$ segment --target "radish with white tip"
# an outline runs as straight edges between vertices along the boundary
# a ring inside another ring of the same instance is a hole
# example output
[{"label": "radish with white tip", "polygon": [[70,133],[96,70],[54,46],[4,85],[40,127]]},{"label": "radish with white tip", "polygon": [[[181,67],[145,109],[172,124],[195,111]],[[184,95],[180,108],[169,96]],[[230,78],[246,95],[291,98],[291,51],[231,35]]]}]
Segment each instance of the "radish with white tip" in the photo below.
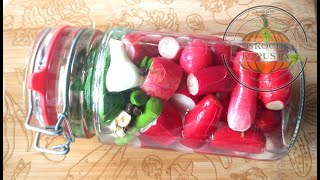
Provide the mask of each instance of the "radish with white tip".
[{"label": "radish with white tip", "polygon": [[234,80],[230,75],[228,71],[225,66],[212,66],[205,68],[201,69],[189,74],[187,78],[187,84],[189,91],[191,95],[202,95],[210,93],[221,92],[231,92],[233,89],[235,85],[235,81]]},{"label": "radish with white tip", "polygon": [[184,73],[181,79],[180,84],[178,88],[174,94],[169,100],[172,105],[178,110],[183,121],[185,119],[185,115],[194,108],[197,103],[202,99],[202,96],[194,96],[190,94],[187,85],[187,75],[185,74]]},{"label": "radish with white tip", "polygon": [[[272,110],[280,110],[284,108],[288,103],[290,99],[292,92],[292,85],[289,85],[285,87],[280,89],[268,92],[259,92],[260,97],[266,108]],[[278,88],[291,81],[292,77],[292,76],[289,70],[283,70],[279,71],[273,72],[269,74],[260,74],[259,79],[259,88],[266,89]]]},{"label": "radish with white tip", "polygon": [[[248,130],[252,125],[256,117],[257,105],[258,96],[258,92],[257,92],[246,87],[239,83],[237,83],[231,95],[230,102],[228,108],[228,112],[227,117],[228,125],[232,130],[242,132]],[[236,54],[234,61],[234,66],[233,68],[235,73],[241,81],[246,83],[253,87],[258,87],[256,79],[251,78],[257,78],[258,74],[252,71],[243,69],[241,66],[236,66],[241,62],[245,60],[256,61],[260,61],[259,57],[256,52],[245,51],[241,51]],[[251,59],[245,59],[249,57]]]},{"label": "radish with white tip", "polygon": [[158,50],[160,55],[164,58],[175,61],[179,60],[180,56],[181,53],[183,49],[182,47],[176,39],[177,38],[171,37],[164,37],[159,41]]}]

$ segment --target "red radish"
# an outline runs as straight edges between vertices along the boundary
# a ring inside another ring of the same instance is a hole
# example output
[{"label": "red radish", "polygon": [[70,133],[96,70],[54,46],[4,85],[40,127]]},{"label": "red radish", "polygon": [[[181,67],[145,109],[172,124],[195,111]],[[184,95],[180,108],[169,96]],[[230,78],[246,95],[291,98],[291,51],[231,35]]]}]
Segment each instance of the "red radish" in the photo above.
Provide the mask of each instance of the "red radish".
[{"label": "red radish", "polygon": [[181,118],[178,112],[173,105],[172,105],[168,102],[164,102],[164,107],[162,112],[156,120],[155,124],[153,125],[141,134],[140,133],[139,139],[141,135],[141,137],[148,140],[161,145],[164,146],[168,146],[174,143],[177,139],[177,138],[181,137],[182,127],[182,123]]},{"label": "red radish", "polygon": [[250,128],[254,121],[256,116],[257,102],[258,96],[257,92],[254,91],[245,87],[240,84],[237,84],[233,92],[232,92],[228,109],[227,119],[229,127],[235,131],[245,131]]},{"label": "red radish", "polygon": [[161,36],[159,35],[145,35],[134,33],[128,33],[121,39],[124,44],[129,58],[137,65],[142,61],[145,56],[152,57],[157,57],[159,53],[158,50],[158,45],[161,38]]},{"label": "red radish", "polygon": [[220,119],[223,107],[217,98],[212,94],[207,95],[187,114],[184,125],[183,133],[182,135],[183,137],[180,142],[184,145],[188,147],[195,148],[199,148],[205,144],[206,140],[210,135],[213,131]]},{"label": "red radish", "polygon": [[180,65],[184,70],[186,73],[190,73],[203,68],[213,65],[212,54],[211,50],[204,41],[203,41],[199,39],[193,39],[191,43],[184,48],[180,56]]},{"label": "red radish", "polygon": [[166,101],[174,94],[178,87],[183,73],[183,71],[180,66],[171,61],[169,61],[161,57],[154,57],[147,76],[146,79],[143,84],[140,88],[148,95],[150,96],[157,97],[165,101]]},{"label": "red radish", "polygon": [[231,129],[225,124],[218,128],[217,128],[213,135],[211,142],[209,144],[210,147],[216,149],[235,151],[245,152],[252,153],[261,153],[264,151],[266,144],[266,139],[264,135],[259,131],[255,131],[251,129],[248,129],[248,130],[244,132],[240,132],[234,131]]},{"label": "red radish", "polygon": [[277,127],[281,125],[281,111],[275,110],[270,110],[264,107],[265,106],[261,103],[258,103],[257,113],[256,114],[256,118],[252,126],[252,128],[260,130],[264,132],[270,132],[277,128]]},{"label": "red radish", "polygon": [[183,120],[184,120],[186,114],[195,107],[196,104],[201,100],[202,96],[194,96],[190,94],[187,85],[187,75],[185,74],[184,73],[181,79],[180,84],[174,95],[169,100],[179,112]]},{"label": "red radish", "polygon": [[180,55],[183,49],[182,47],[177,40],[173,37],[164,37],[160,40],[159,44],[158,49],[160,55],[164,58],[175,61],[180,59]]},{"label": "red radish", "polygon": [[187,78],[187,83],[190,94],[195,95],[200,95],[217,92],[231,92],[233,89],[235,84],[234,80],[230,75],[228,71],[225,66],[211,66],[206,68],[195,71],[194,72],[189,74]]},{"label": "red radish", "polygon": [[[284,108],[288,103],[290,99],[291,95],[292,87],[293,86],[289,85],[285,87],[278,90],[267,92],[259,92],[260,97],[266,108],[272,110],[280,110]],[[259,88],[263,89],[267,89],[278,88],[291,81],[292,76],[289,70],[281,70],[283,71],[279,71],[273,72],[269,74],[260,74],[259,79]]]},{"label": "red radish", "polygon": [[230,100],[231,93],[216,93],[216,97],[218,98],[222,105],[224,107],[222,111],[221,120],[227,122],[227,118],[228,108]]},{"label": "red radish", "polygon": [[[232,92],[228,109],[227,121],[230,128],[235,131],[245,131],[250,128],[254,121],[256,116],[258,93],[246,87],[239,83],[238,82]],[[238,66],[234,66],[233,68],[239,79],[243,82],[250,85],[250,86],[257,87],[257,83],[255,79],[250,79],[257,77],[258,74],[247,70],[245,70]],[[237,53],[234,62],[238,64],[244,60],[244,57],[249,58],[253,58],[249,60],[257,60],[254,52],[245,51],[241,51]]]}]

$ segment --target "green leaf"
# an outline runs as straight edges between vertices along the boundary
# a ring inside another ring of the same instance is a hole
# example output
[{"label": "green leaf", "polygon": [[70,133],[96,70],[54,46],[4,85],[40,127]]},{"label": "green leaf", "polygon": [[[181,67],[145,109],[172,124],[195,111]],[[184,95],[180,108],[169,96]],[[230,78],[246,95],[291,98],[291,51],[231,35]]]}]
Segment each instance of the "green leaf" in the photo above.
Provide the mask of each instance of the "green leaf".
[{"label": "green leaf", "polygon": [[288,58],[292,64],[295,64],[302,59],[301,55],[298,53],[291,53],[293,54],[288,54],[287,56]]},{"label": "green leaf", "polygon": [[268,42],[269,40],[270,38],[271,40],[272,34],[269,29],[265,28],[264,28],[261,33],[262,38],[263,36],[264,42]]}]

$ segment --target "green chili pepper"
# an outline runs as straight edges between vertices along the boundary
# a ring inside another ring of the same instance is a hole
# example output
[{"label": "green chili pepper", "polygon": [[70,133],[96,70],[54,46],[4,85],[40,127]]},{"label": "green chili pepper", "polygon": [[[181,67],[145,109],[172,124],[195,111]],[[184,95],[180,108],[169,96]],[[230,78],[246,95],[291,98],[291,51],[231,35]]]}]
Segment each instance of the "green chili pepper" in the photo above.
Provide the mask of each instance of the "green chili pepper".
[{"label": "green chili pepper", "polygon": [[151,97],[147,102],[144,108],[144,112],[139,116],[137,116],[135,124],[135,127],[140,129],[146,126],[159,116],[162,111],[163,107],[163,104],[161,100],[157,98],[153,97]]},{"label": "green chili pepper", "polygon": [[147,103],[148,99],[147,95],[142,91],[140,90],[135,90],[131,92],[130,97],[130,102],[135,105],[138,106],[143,106]]},{"label": "green chili pepper", "polygon": [[153,61],[153,58],[150,58],[147,63],[147,69],[150,69],[151,66]]},{"label": "green chili pepper", "polygon": [[145,67],[146,67],[147,62],[148,58],[148,56],[145,56],[141,62],[140,64],[140,68]]}]

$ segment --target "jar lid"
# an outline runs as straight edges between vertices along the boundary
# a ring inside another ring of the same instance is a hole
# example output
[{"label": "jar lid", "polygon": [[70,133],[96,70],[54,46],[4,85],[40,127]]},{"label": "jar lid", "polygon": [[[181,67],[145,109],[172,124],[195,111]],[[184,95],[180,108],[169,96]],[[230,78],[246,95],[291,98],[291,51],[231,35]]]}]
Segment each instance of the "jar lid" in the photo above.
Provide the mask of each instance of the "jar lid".
[{"label": "jar lid", "polygon": [[[87,28],[80,28],[65,26],[55,28],[48,28],[37,34],[36,39],[32,48],[32,52],[26,68],[25,84],[24,87],[26,97],[29,97],[29,112],[26,121],[26,128],[39,132],[36,138],[36,149],[43,152],[50,152],[56,154],[66,154],[69,150],[69,144],[74,141],[74,137],[92,137],[94,134],[92,119],[85,118],[82,111],[84,111],[82,104],[83,100],[83,90],[75,90],[73,85],[79,82],[81,86],[86,78],[86,71],[88,67],[86,63],[88,57],[94,47],[98,46],[103,34],[101,31]],[[63,135],[67,143],[54,148],[59,150],[50,150],[38,147],[40,132],[49,135]],[[74,113],[80,110],[78,114]]]}]

